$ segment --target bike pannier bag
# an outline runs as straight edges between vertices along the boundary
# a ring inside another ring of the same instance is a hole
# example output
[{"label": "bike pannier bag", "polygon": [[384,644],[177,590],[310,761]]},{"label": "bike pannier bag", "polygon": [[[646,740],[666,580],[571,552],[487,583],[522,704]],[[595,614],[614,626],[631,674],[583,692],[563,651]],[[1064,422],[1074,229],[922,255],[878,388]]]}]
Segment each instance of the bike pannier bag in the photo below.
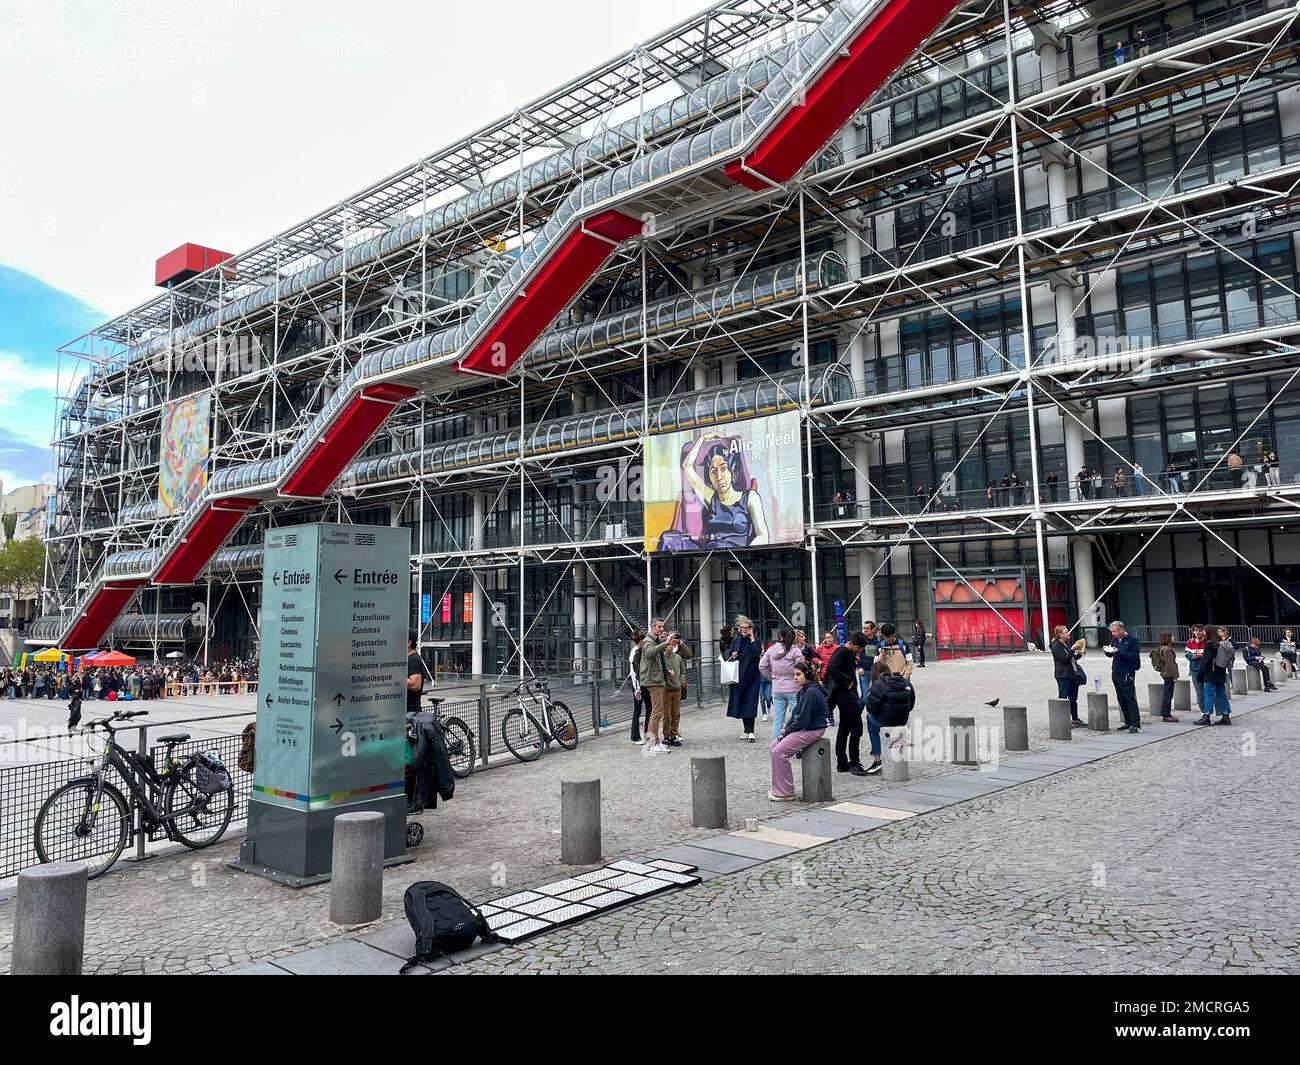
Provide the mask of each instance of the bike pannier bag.
[{"label": "bike pannier bag", "polygon": [[195,755],[195,783],[201,793],[209,795],[218,794],[227,790],[232,785],[229,774],[219,757],[211,752],[200,752]]},{"label": "bike pannier bag", "polygon": [[404,908],[416,938],[416,953],[400,968],[403,973],[421,962],[466,949],[480,938],[485,942],[494,942],[497,938],[478,909],[452,888],[442,883],[433,881],[418,881],[407,888],[404,900]]}]

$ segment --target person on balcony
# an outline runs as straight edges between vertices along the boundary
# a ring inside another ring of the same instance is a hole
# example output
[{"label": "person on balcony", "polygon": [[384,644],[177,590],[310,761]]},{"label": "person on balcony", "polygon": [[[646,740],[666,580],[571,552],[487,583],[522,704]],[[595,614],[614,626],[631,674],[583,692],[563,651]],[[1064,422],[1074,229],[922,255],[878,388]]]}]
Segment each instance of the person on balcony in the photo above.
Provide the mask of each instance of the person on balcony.
[{"label": "person on balcony", "polygon": [[1128,479],[1123,467],[1116,467],[1113,479],[1114,494],[1118,499],[1127,496],[1128,492]]},{"label": "person on balcony", "polygon": [[1165,476],[1168,494],[1180,494],[1182,490],[1181,483],[1181,475],[1174,464],[1171,462],[1166,465]]}]

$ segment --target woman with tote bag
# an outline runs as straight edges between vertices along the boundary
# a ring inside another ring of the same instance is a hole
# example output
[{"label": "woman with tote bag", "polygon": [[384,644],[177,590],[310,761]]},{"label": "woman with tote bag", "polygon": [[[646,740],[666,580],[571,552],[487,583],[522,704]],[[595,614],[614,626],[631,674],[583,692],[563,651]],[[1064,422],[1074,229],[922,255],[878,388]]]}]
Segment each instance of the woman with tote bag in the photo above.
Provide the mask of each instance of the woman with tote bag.
[{"label": "woman with tote bag", "polygon": [[742,739],[755,743],[754,726],[758,710],[760,649],[758,641],[754,638],[753,623],[744,616],[737,618],[736,633],[724,664],[724,684],[728,665],[736,670],[736,678],[729,688],[727,716],[740,719],[743,726]]}]

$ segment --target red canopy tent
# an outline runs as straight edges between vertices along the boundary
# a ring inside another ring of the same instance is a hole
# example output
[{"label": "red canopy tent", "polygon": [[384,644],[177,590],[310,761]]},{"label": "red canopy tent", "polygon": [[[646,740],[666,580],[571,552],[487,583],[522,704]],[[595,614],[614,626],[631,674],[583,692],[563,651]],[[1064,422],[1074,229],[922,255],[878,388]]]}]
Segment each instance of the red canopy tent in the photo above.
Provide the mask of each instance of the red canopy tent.
[{"label": "red canopy tent", "polygon": [[100,667],[129,666],[137,664],[135,659],[121,652],[109,650],[100,652],[85,656],[82,660],[84,664]]}]

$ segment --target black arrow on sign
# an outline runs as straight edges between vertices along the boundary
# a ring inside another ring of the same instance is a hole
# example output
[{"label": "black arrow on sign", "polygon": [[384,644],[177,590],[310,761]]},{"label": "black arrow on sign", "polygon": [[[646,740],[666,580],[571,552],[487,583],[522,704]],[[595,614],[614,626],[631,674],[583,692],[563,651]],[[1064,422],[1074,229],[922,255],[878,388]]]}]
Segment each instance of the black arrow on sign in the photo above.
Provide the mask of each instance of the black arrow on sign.
[{"label": "black arrow on sign", "polygon": [[279,575],[278,571],[274,571],[272,579],[274,584],[278,586],[279,582]]},{"label": "black arrow on sign", "polygon": [[340,733],[344,726],[342,722],[337,717],[334,725],[330,726],[336,733]]},{"label": "black arrow on sign", "polygon": [[266,696],[265,702],[269,709],[272,704],[272,696],[269,690]]},{"label": "black arrow on sign", "polygon": [[345,698],[341,693],[336,693],[336,695],[333,699],[336,703],[336,705],[341,705]]},{"label": "black arrow on sign", "polygon": [[340,569],[333,575],[336,582],[340,584],[343,583],[344,575],[344,571]]}]

